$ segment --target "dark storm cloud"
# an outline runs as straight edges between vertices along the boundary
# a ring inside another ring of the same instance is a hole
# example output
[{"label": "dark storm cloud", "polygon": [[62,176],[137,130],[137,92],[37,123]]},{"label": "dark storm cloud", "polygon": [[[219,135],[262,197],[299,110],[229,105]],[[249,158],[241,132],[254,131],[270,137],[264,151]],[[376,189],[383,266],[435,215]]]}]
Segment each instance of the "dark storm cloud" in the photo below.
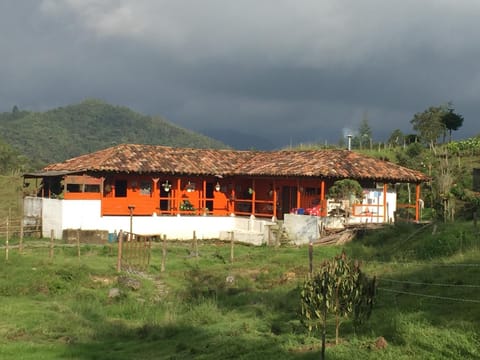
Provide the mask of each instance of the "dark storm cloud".
[{"label": "dark storm cloud", "polygon": [[274,0],[236,2],[218,1],[76,0],[13,1],[0,3],[0,20],[2,61],[0,67],[0,110],[9,111],[14,105],[33,110],[42,110],[77,102],[89,97],[95,97],[153,115],[160,115],[179,125],[202,132],[235,140],[236,146],[266,148],[309,142],[337,142],[346,128],[356,130],[363,116],[367,116],[377,141],[385,139],[394,128],[411,131],[410,120],[414,114],[430,106],[452,101],[458,112],[465,116],[465,123],[456,136],[471,136],[480,132],[476,127],[480,73],[477,63],[480,50],[476,36],[480,28],[477,20],[480,8],[475,1],[406,1],[394,4],[378,0],[357,1],[341,0],[320,2],[305,0],[298,1]]}]

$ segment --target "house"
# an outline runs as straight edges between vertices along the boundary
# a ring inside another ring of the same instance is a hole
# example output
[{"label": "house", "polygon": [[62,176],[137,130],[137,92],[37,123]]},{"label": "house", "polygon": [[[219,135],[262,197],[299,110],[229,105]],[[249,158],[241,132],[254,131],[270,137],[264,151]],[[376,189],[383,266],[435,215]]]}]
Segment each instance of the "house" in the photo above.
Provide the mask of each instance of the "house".
[{"label": "house", "polygon": [[[313,218],[310,216],[297,216],[307,209],[315,209],[315,220],[329,218],[332,209],[348,207],[349,221],[393,222],[394,213],[398,206],[392,184],[407,183],[416,185],[415,204],[406,205],[415,209],[415,219],[419,221],[420,184],[429,179],[423,173],[347,150],[284,150],[267,152],[180,148],[152,145],[122,144],[47,166],[41,172],[25,174],[25,179],[35,179],[39,188],[37,196],[25,198],[25,208],[30,216],[42,216],[43,236],[50,236],[52,229],[58,239],[66,229],[104,230],[111,233],[132,228],[135,233],[164,234],[173,239],[189,239],[194,231],[199,238],[221,238],[234,231],[255,243],[263,243],[271,236],[269,228],[280,220]],[[356,179],[365,190],[365,197],[356,204],[343,204],[327,199],[328,189],[340,179]]]}]

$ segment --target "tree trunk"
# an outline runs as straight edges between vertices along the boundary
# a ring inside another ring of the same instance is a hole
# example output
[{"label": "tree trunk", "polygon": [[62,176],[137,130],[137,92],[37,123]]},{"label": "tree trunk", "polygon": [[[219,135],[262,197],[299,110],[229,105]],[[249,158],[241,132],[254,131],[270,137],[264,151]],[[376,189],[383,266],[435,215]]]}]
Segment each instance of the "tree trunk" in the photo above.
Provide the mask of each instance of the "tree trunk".
[{"label": "tree trunk", "polygon": [[339,345],[339,330],[340,322],[338,312],[336,315],[336,332],[335,336],[336,334],[336,339],[335,341],[336,345]]}]

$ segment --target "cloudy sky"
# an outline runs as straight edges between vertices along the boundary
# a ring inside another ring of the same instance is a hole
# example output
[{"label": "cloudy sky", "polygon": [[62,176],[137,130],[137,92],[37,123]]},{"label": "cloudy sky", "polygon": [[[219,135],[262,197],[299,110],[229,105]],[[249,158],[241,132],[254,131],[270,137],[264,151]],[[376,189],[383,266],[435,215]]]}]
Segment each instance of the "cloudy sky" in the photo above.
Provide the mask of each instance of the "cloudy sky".
[{"label": "cloudy sky", "polygon": [[98,98],[116,105],[127,106],[144,114],[159,115],[180,126],[227,139],[237,147],[278,148],[293,144],[316,142],[337,143],[347,129],[357,130],[362,119],[367,118],[376,141],[385,141],[394,129],[411,132],[410,120],[416,112],[451,101],[456,109],[465,119],[463,127],[453,135],[458,139],[479,134],[480,94],[480,1],[476,0],[320,0],[1,0],[0,5],[0,111],[10,111],[14,105],[27,110],[44,110],[79,102],[87,98]]}]

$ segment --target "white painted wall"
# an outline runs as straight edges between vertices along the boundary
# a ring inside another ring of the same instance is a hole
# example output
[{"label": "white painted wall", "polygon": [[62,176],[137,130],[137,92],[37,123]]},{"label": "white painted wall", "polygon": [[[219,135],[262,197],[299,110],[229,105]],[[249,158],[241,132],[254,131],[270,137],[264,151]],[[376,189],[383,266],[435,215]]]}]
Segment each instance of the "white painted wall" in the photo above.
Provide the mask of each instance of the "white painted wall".
[{"label": "white painted wall", "polygon": [[52,229],[54,233],[54,238],[59,239],[62,237],[63,223],[63,200],[52,199],[42,198],[42,236],[48,238],[51,234]]},{"label": "white painted wall", "polygon": [[[100,200],[62,200],[42,198],[41,214],[42,218],[42,233],[43,237],[49,237],[52,229],[55,238],[61,239],[63,230],[68,229],[93,230],[105,230],[111,233],[122,230],[130,232],[130,216],[101,216],[101,205]],[[237,226],[244,228],[260,228],[259,224],[252,224],[250,219],[240,219],[236,217],[190,216],[132,216],[132,229],[135,234],[158,234],[167,235],[167,238],[183,240],[192,239],[194,230],[198,239],[218,239],[221,232],[230,231]],[[40,198],[25,198],[25,207],[31,207]]]},{"label": "white painted wall", "polygon": [[[383,189],[364,189],[364,197],[362,200],[362,207],[356,211],[364,212],[368,212],[377,216],[377,211],[380,216],[359,217],[351,216],[348,220],[349,223],[359,223],[366,222],[373,223],[394,222],[394,214],[396,210],[397,198],[397,193],[393,190],[388,190],[386,194],[386,205],[384,202]],[[384,207],[386,207],[387,217],[385,221],[383,216],[384,212]]]},{"label": "white painted wall", "polygon": [[[213,239],[230,240],[230,231],[235,231],[235,240],[260,245],[272,240],[272,234],[269,227],[275,223],[267,219],[258,219],[251,217],[223,216],[153,216],[132,216],[132,229],[135,234],[156,234],[166,235],[168,239],[188,240],[192,239],[194,231],[198,239]],[[29,216],[42,216],[42,236],[49,237],[52,229],[55,237],[60,240],[64,229],[94,230],[105,230],[110,233],[121,231],[130,231],[130,216],[101,216],[101,200],[64,200],[27,197],[24,201],[24,207],[27,211]],[[342,217],[331,217],[323,219],[319,217],[289,214],[285,214],[284,225],[291,240],[296,244],[304,244],[317,239],[319,226],[323,220],[325,227],[342,228],[346,219]],[[364,204],[367,209],[369,198],[371,204],[379,202],[379,208],[383,215],[383,194],[379,196],[377,189],[372,189],[365,192]],[[390,190],[387,194],[387,201],[388,219],[393,221],[396,204],[396,193]],[[351,223],[368,222],[383,222],[383,216],[379,218],[351,217],[346,221]]]}]

